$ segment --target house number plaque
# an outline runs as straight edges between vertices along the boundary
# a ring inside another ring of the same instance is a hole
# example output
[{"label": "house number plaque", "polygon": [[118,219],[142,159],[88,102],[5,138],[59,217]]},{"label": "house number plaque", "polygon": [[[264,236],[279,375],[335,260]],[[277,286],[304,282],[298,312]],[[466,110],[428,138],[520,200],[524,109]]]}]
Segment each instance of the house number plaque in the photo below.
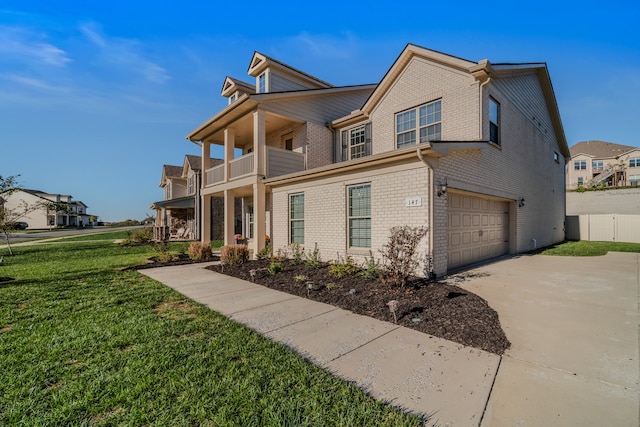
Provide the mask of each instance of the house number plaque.
[{"label": "house number plaque", "polygon": [[419,207],[423,204],[422,203],[421,197],[409,197],[405,199],[405,206],[408,207]]}]

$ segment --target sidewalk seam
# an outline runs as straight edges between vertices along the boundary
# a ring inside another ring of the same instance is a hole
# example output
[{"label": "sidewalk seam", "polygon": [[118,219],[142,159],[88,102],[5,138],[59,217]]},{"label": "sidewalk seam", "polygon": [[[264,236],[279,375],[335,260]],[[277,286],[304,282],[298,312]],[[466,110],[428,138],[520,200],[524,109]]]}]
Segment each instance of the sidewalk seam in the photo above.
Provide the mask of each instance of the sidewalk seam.
[{"label": "sidewalk seam", "polygon": [[325,363],[326,364],[332,363],[340,358],[345,356],[381,338],[392,332],[396,331],[402,327],[400,326],[396,326],[396,327],[374,338],[349,351],[334,358],[330,360]]},{"label": "sidewalk seam", "polygon": [[481,426],[488,407],[497,378],[497,377],[499,373],[503,358],[502,354],[501,356],[499,356],[498,366],[497,366],[493,381],[492,381],[488,396],[479,421],[478,426],[479,427]]}]

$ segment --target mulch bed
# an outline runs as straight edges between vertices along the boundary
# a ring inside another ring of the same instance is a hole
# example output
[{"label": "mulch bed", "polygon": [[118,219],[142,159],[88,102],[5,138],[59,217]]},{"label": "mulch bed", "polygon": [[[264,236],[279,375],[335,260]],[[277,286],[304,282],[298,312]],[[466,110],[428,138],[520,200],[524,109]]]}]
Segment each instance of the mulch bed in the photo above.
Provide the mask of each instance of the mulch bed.
[{"label": "mulch bed", "polygon": [[421,332],[500,355],[510,346],[499,321],[497,313],[479,296],[457,286],[416,278],[404,287],[352,275],[337,278],[329,270],[329,264],[323,262],[319,268],[311,268],[303,263],[294,264],[290,259],[282,262],[283,270],[272,276],[269,271],[270,260],[256,260],[234,265],[214,265],[206,267],[213,271],[253,282],[267,287],[328,304],[363,315],[389,322],[396,322],[387,302],[394,300],[398,302],[396,312],[397,324]]}]

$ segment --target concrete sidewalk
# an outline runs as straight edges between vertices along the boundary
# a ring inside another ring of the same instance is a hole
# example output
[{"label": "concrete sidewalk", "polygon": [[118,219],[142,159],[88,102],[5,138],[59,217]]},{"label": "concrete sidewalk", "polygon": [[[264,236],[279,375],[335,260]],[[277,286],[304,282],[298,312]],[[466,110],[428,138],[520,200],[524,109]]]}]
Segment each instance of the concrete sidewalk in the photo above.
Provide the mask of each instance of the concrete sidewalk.
[{"label": "concrete sidewalk", "polygon": [[418,414],[427,414],[432,417],[427,425],[454,426],[479,426],[500,361],[499,356],[364,316],[223,275],[205,269],[206,264],[192,264],[184,266],[166,267],[139,270],[144,274],[169,286],[186,296],[207,306],[213,310],[249,327],[268,338],[283,343],[316,364],[345,379],[354,382],[377,398]]},{"label": "concrete sidewalk", "polygon": [[313,362],[369,391],[374,396],[415,413],[432,415],[429,425],[452,426],[639,426],[639,324],[640,254],[613,253],[603,257],[573,258],[569,257],[525,256],[505,260],[474,269],[449,278],[449,282],[463,287],[483,297],[499,313],[501,324],[513,346],[502,357],[340,309],[209,271],[201,264],[140,270],[145,274],[224,315],[290,347]]}]

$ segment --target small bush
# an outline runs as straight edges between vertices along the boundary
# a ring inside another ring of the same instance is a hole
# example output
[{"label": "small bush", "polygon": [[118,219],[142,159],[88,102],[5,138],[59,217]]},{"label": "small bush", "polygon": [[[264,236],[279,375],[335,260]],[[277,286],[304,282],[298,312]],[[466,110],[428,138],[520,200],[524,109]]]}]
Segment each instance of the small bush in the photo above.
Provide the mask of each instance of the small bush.
[{"label": "small bush", "polygon": [[417,251],[418,245],[428,232],[428,228],[424,227],[397,226],[391,228],[388,242],[384,245],[381,251],[382,259],[382,274],[383,278],[400,286],[405,286],[406,282],[414,273],[419,264],[419,255]]},{"label": "small bush", "polygon": [[152,241],[154,236],[152,227],[143,227],[145,228],[136,229],[132,231],[130,235],[128,240],[134,243],[148,243]]},{"label": "small bush", "polygon": [[167,242],[159,242],[154,245],[154,250],[157,254],[156,257],[157,261],[162,262],[160,263],[165,263],[169,262],[173,260],[173,255],[169,251]]},{"label": "small bush", "polygon": [[241,244],[232,244],[221,247],[221,253],[220,258],[223,263],[228,265],[237,264],[241,264],[249,260],[249,251],[247,245]]},{"label": "small bush", "polygon": [[313,251],[309,251],[305,256],[305,265],[310,268],[319,268],[321,264],[321,261],[320,252],[318,248],[317,243],[314,244],[314,249]]},{"label": "small bush", "polygon": [[268,272],[272,275],[274,275],[282,271],[283,267],[281,263],[279,262],[272,262],[269,267]]},{"label": "small bush", "polygon": [[332,263],[329,267],[330,273],[334,275],[336,278],[340,278],[349,275],[355,274],[359,272],[360,268],[351,257],[347,255],[343,260],[338,254],[337,260]]},{"label": "small bush", "polygon": [[257,256],[256,254],[257,259],[262,260],[271,259],[272,255],[272,249],[270,244],[267,244],[264,248],[258,251]]},{"label": "small bush", "polygon": [[290,244],[292,263],[297,265],[303,263],[302,259],[304,254],[304,251],[301,245],[297,243],[294,243]]},{"label": "small bush", "polygon": [[188,255],[190,259],[195,260],[201,260],[208,259],[212,257],[212,251],[210,243],[196,242],[192,242],[188,249]]},{"label": "small bush", "polygon": [[380,262],[374,258],[372,253],[370,251],[370,257],[366,258],[365,262],[361,270],[357,274],[362,277],[369,280],[377,280],[381,278],[381,269]]}]

